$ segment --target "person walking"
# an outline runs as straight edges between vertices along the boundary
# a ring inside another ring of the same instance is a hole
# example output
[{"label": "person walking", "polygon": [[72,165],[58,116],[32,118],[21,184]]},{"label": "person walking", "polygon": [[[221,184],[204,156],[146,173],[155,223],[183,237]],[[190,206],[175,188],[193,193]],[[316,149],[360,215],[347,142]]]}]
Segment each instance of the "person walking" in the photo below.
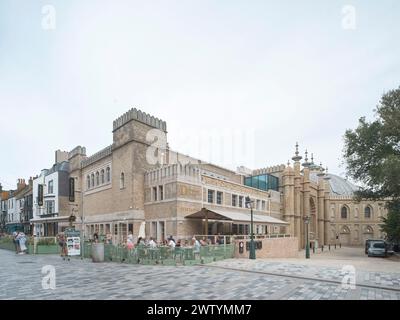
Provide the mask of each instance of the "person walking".
[{"label": "person walking", "polygon": [[64,261],[66,258],[67,257],[69,261],[68,252],[68,251],[66,239],[64,233],[59,233],[57,237],[58,239],[58,243],[60,247],[60,255],[63,259]]},{"label": "person walking", "polygon": [[19,249],[19,245],[18,232],[14,231],[13,234],[13,242],[15,246],[16,255],[17,254],[18,254],[20,250]]},{"label": "person walking", "polygon": [[26,236],[23,232],[19,232],[16,239],[18,241],[19,247],[19,254],[25,254],[27,249],[26,244]]}]

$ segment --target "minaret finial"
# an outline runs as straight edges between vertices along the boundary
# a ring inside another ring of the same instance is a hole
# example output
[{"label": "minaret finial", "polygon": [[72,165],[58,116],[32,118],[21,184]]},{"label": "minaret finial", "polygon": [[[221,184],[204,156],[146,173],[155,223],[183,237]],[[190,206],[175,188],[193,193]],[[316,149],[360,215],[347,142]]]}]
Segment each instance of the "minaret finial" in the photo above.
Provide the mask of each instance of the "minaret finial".
[{"label": "minaret finial", "polygon": [[295,156],[293,157],[292,158],[293,161],[298,162],[303,158],[299,155],[298,146],[299,148],[298,142],[296,142],[295,149],[296,147],[295,152]]},{"label": "minaret finial", "polygon": [[310,167],[311,164],[308,162],[308,152],[306,148],[305,153],[305,161],[302,165],[304,166],[302,167]]},{"label": "minaret finial", "polygon": [[311,153],[311,163],[314,164],[314,160],[313,153]]}]

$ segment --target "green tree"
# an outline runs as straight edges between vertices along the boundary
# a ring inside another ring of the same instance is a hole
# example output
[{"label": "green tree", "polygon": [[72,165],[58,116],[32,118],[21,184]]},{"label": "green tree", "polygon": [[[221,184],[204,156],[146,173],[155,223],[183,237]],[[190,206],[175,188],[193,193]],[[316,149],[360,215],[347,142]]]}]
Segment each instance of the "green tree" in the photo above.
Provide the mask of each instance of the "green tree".
[{"label": "green tree", "polygon": [[360,119],[358,127],[354,130],[346,130],[345,137],[344,157],[348,175],[357,181],[361,182],[362,188],[356,194],[357,200],[364,199],[377,200],[390,199],[387,201],[388,217],[383,220],[382,230],[387,234],[389,239],[400,243],[400,88],[384,93],[375,111],[375,120],[370,122],[366,121],[365,117]]}]

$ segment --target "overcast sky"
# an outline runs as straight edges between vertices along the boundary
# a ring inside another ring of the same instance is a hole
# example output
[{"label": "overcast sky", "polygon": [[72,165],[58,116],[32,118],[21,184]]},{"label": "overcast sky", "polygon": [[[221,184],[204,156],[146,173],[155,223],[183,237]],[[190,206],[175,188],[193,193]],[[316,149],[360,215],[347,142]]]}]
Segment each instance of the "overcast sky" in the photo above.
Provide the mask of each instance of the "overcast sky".
[{"label": "overcast sky", "polygon": [[[55,149],[70,150],[78,145],[86,146],[89,156],[112,143],[112,121],[134,106],[167,122],[170,148],[234,169],[241,164],[254,169],[287,162],[293,155],[295,142],[299,141],[302,154],[305,148],[314,153],[315,161],[329,167],[331,173],[344,174],[345,168],[340,166],[344,133],[347,128],[355,128],[361,115],[373,119],[373,110],[383,92],[400,86],[400,1],[335,1],[331,0],[299,1],[168,0],[160,1],[104,1],[50,0],[44,1],[0,0],[0,137],[1,141],[0,182],[7,188],[15,188],[16,180],[39,174],[41,169],[52,167]],[[222,151],[233,139],[235,143],[235,151]],[[349,5],[355,9],[355,21],[351,10],[343,8]]]}]

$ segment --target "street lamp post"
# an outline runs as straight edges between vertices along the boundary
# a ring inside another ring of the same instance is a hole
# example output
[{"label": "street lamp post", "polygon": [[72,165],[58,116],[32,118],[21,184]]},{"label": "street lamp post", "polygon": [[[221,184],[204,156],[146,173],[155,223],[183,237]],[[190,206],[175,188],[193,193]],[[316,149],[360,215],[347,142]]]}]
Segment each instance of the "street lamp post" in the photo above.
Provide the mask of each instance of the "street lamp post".
[{"label": "street lamp post", "polygon": [[306,259],[310,259],[310,254],[309,237],[309,233],[308,228],[310,220],[310,218],[311,217],[307,216],[303,218],[306,226],[306,230],[305,234],[306,238],[306,248],[305,255]]},{"label": "street lamp post", "polygon": [[256,259],[255,248],[254,238],[253,227],[253,202],[255,202],[251,200],[249,196],[247,196],[245,200],[246,204],[246,208],[247,207],[251,209],[251,217],[250,236],[250,250],[249,259]]}]

